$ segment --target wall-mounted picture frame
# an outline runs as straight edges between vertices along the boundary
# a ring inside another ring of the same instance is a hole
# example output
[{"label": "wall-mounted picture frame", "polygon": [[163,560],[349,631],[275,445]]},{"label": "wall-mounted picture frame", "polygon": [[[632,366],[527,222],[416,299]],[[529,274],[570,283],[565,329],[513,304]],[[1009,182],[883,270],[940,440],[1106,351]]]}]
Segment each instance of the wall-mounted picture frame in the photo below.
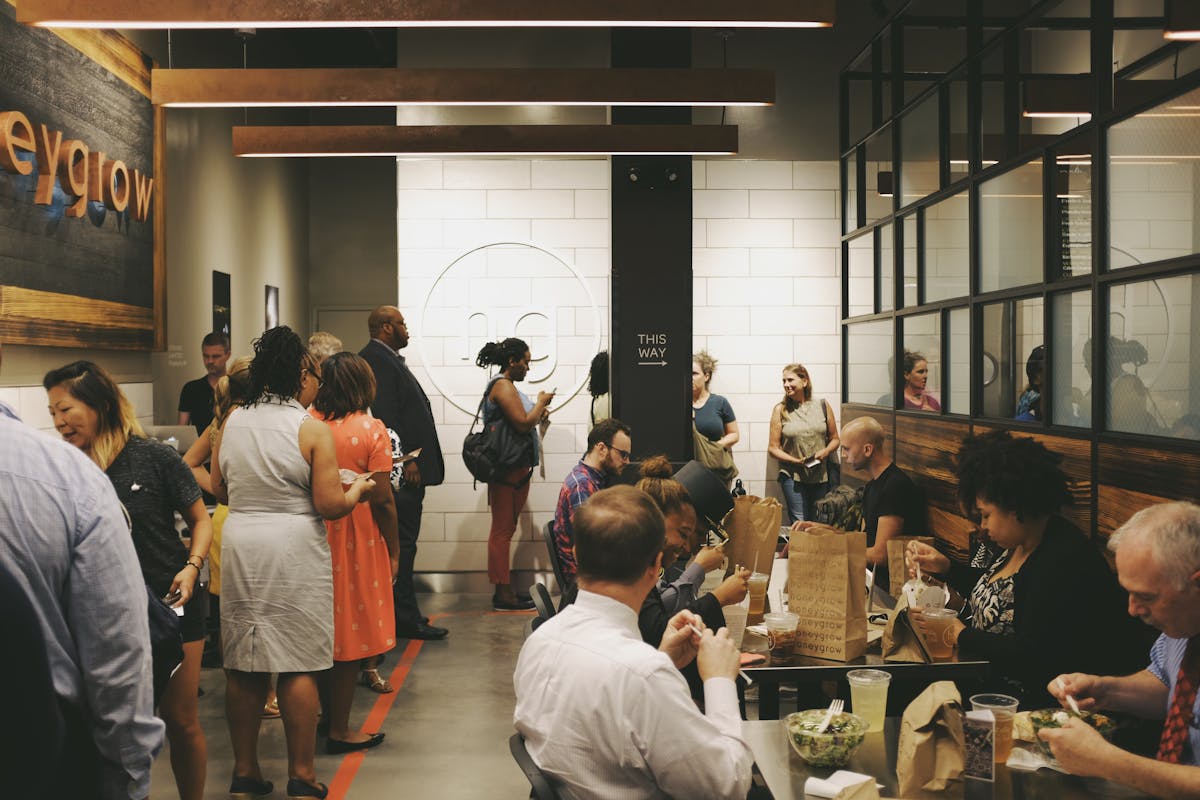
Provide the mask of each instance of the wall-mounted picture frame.
[{"label": "wall-mounted picture frame", "polygon": [[269,330],[279,325],[279,288],[275,286],[266,285],[265,290],[265,325],[264,330]]},{"label": "wall-mounted picture frame", "polygon": [[231,337],[231,274],[216,270],[212,270],[212,331],[221,332]]}]

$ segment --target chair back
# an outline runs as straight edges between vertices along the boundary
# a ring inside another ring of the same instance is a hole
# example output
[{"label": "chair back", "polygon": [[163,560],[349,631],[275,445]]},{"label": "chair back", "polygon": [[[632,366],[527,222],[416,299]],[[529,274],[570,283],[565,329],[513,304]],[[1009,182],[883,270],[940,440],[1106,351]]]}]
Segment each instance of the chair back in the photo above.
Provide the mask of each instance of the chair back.
[{"label": "chair back", "polygon": [[556,612],[552,599],[546,586],[539,581],[530,587],[530,594],[535,607],[538,613],[539,619],[543,621],[553,616]]},{"label": "chair back", "polygon": [[519,733],[514,733],[509,739],[510,751],[532,787],[530,797],[536,800],[560,800],[560,795],[548,778],[533,761],[526,748],[523,736]]},{"label": "chair back", "polygon": [[565,593],[568,587],[562,568],[555,539],[553,520],[550,520],[544,525],[542,530],[548,553],[548,557],[550,561],[558,586],[560,594]]}]

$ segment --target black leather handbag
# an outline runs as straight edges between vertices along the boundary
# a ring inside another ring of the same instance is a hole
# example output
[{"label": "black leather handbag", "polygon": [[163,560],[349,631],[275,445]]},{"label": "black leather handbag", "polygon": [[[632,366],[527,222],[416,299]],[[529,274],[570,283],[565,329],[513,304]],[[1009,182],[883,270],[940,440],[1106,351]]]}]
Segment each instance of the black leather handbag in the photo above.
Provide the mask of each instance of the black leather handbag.
[{"label": "black leather handbag", "polygon": [[[464,439],[462,453],[465,464],[475,480],[486,483],[503,483],[502,478],[516,467],[533,465],[534,459],[534,448],[533,439],[529,434],[516,432],[501,413],[491,419],[485,417],[482,429],[475,433],[474,428],[480,417],[488,394],[498,378],[494,378],[488,384],[468,434]],[[530,479],[532,473],[528,473],[517,485],[522,485]]]}]

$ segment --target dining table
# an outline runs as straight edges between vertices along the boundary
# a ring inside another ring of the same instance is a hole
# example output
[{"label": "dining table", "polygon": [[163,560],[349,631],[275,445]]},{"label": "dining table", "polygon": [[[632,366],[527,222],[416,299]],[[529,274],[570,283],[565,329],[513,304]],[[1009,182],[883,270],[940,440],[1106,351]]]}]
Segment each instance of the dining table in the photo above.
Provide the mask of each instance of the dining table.
[{"label": "dining table", "polygon": [[[1143,798],[1147,796],[1120,784],[1097,778],[1085,778],[1046,768],[1030,771],[1019,770],[997,763],[993,782],[964,778],[951,781],[943,791],[920,790],[904,794],[905,800],[1033,800],[1040,798],[1059,800],[1079,800]],[[809,777],[828,778],[836,769],[810,767],[792,748],[788,742],[784,720],[743,721],[743,736],[753,752],[758,773],[775,800],[799,800],[805,797],[804,786]],[[862,744],[842,769],[871,776],[883,787],[879,791],[882,798],[900,797],[896,770],[900,725],[900,717],[888,717],[881,732],[867,734]]]}]

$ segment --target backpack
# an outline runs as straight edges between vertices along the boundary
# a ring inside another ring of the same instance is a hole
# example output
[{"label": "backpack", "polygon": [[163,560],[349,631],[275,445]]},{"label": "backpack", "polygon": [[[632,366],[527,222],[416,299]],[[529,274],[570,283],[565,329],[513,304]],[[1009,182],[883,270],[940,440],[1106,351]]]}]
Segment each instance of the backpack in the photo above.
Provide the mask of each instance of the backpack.
[{"label": "backpack", "polygon": [[814,521],[847,531],[856,531],[861,529],[863,520],[862,501],[863,489],[842,485],[836,487],[815,503]]},{"label": "backpack", "polygon": [[[532,465],[533,461],[533,440],[529,435],[516,432],[501,414],[490,421],[485,417],[482,429],[474,433],[475,423],[479,421],[487,397],[499,376],[488,383],[469,432],[463,441],[462,454],[465,465],[476,481],[487,483],[503,483],[502,478],[515,467]],[[531,479],[531,473],[516,485],[522,485]]]}]

